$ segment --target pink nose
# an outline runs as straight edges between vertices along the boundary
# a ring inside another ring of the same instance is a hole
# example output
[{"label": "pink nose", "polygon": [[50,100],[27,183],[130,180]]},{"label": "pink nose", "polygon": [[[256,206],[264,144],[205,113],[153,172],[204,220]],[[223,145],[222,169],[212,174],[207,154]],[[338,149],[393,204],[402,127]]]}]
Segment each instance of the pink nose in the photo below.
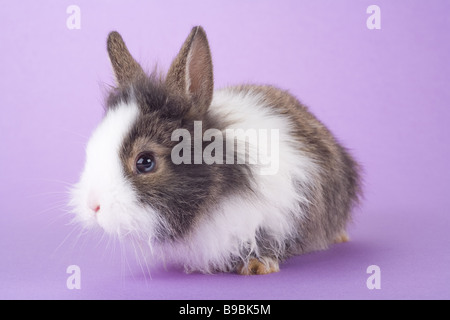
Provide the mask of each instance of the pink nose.
[{"label": "pink nose", "polygon": [[100,210],[100,205],[96,203],[91,203],[90,205],[89,203],[89,207],[94,213],[98,213]]},{"label": "pink nose", "polygon": [[91,191],[88,196],[87,203],[88,206],[90,210],[91,210],[95,213],[98,213],[100,209],[100,201],[96,191]]}]

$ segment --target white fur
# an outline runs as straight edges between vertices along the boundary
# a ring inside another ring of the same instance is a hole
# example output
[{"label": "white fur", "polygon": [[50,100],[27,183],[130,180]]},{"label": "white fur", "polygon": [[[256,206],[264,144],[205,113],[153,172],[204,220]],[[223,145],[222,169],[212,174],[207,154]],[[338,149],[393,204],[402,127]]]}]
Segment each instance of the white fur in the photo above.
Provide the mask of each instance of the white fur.
[{"label": "white fur", "polygon": [[[293,124],[285,117],[271,113],[269,108],[264,104],[264,96],[256,91],[249,94],[237,94],[226,89],[216,92],[210,109],[211,113],[226,121],[231,120],[234,124],[228,129],[278,129],[280,138],[279,145],[279,169],[276,175],[258,175],[258,167],[254,165],[256,197],[250,198],[245,195],[238,195],[224,201],[220,208],[197,223],[195,229],[186,241],[162,247],[161,251],[166,257],[184,265],[187,271],[194,271],[211,272],[219,270],[226,271],[230,269],[230,256],[239,257],[243,248],[258,255],[256,243],[257,239],[257,231],[262,228],[277,240],[279,248],[275,254],[281,253],[284,249],[284,240],[298,234],[299,230],[294,229],[293,212],[297,215],[296,220],[304,218],[305,213],[298,204],[308,205],[308,194],[318,171],[318,166],[309,158],[300,151],[300,146],[293,139],[289,132]],[[299,192],[294,182],[303,186],[303,192]],[[247,257],[241,257],[244,262]]]},{"label": "white fur", "polygon": [[[75,221],[80,222],[86,227],[100,226],[108,233],[116,235],[120,237],[136,230],[146,230],[150,232],[154,229],[156,214],[148,214],[150,209],[145,209],[139,204],[132,186],[125,178],[121,160],[119,155],[122,142],[139,115],[139,109],[136,103],[126,104],[122,103],[113,109],[109,110],[101,123],[92,134],[86,149],[86,164],[80,180],[73,190],[71,204],[76,215]],[[101,206],[99,212],[95,213],[93,209],[97,205]]]}]

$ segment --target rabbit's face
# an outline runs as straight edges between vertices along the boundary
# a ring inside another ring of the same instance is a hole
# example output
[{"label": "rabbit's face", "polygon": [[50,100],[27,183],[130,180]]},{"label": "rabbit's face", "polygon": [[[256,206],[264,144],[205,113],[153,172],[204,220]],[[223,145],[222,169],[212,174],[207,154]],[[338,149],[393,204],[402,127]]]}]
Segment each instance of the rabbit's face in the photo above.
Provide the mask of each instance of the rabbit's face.
[{"label": "rabbit's face", "polygon": [[[107,109],[104,119],[92,135],[87,147],[85,167],[79,182],[74,188],[71,201],[77,220],[88,226],[98,225],[111,234],[139,234],[149,238],[163,241],[182,237],[191,229],[195,221],[214,203],[221,192],[218,187],[221,178],[217,175],[215,167],[188,163],[173,163],[172,151],[181,138],[172,139],[172,134],[178,129],[193,135],[195,121],[201,121],[210,126],[215,125],[208,120],[207,111],[212,99],[212,67],[208,45],[204,31],[198,28],[192,31],[172,65],[165,80],[152,75],[148,77],[137,62],[133,59],[119,34],[113,31],[108,38],[108,50],[117,81],[117,87],[111,91],[107,101]],[[183,151],[191,155],[192,149],[188,148]]]},{"label": "rabbit's face", "polygon": [[123,163],[120,154],[125,139],[139,116],[140,111],[136,105],[128,104],[122,104],[108,111],[103,120],[92,135],[86,149],[86,162],[80,180],[73,189],[71,203],[75,215],[75,220],[82,223],[86,227],[100,226],[108,233],[120,236],[144,228],[149,231],[155,229],[156,215],[151,213],[152,208],[142,206],[131,182],[126,178]]},{"label": "rabbit's face", "polygon": [[[204,208],[211,200],[211,196],[215,194],[213,183],[214,168],[202,164],[196,165],[189,163],[175,164],[172,160],[172,149],[179,143],[179,139],[172,140],[172,133],[180,129],[193,134],[193,121],[185,117],[190,107],[190,102],[182,97],[168,93],[163,84],[152,77],[142,77],[127,87],[118,88],[112,92],[108,100],[108,108],[104,118],[91,137],[86,150],[86,163],[80,181],[74,189],[72,202],[77,220],[88,226],[100,225],[107,233],[120,235],[134,233],[158,240],[174,239],[183,236],[191,227],[197,216],[204,212]],[[194,152],[189,148],[189,153]]]}]

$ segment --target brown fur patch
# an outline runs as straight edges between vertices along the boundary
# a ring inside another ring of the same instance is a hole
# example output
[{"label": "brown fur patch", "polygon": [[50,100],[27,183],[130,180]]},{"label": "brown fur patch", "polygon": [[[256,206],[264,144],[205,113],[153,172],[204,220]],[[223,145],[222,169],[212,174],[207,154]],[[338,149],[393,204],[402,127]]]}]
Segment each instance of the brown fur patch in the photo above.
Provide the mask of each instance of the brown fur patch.
[{"label": "brown fur patch", "polygon": [[135,79],[140,76],[144,76],[144,73],[141,67],[135,60],[131,55],[127,48],[123,39],[119,33],[113,30],[108,36],[107,43],[107,49],[111,62],[117,81],[119,85],[126,85]]}]

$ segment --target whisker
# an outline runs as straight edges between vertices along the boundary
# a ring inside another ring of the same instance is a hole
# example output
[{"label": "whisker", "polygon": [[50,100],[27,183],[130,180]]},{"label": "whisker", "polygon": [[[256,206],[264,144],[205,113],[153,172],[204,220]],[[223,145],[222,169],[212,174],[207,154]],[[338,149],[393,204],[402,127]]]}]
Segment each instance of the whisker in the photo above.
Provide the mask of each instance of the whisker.
[{"label": "whisker", "polygon": [[107,236],[106,232],[103,232],[99,240],[96,245],[96,248],[100,248],[99,247],[102,242],[103,241],[104,241],[106,236]]},{"label": "whisker", "polygon": [[142,247],[141,242],[140,240],[138,243],[137,243],[144,261],[148,274],[150,278],[150,280],[152,280],[152,276],[151,273],[147,259],[146,255]]},{"label": "whisker", "polygon": [[123,256],[126,264],[130,273],[131,273],[133,280],[136,280],[134,273],[130,265],[127,257],[125,248],[124,247],[124,243],[121,241],[119,241],[119,242],[121,249],[121,253]]},{"label": "whisker", "polygon": [[32,199],[37,197],[41,197],[55,195],[64,195],[68,197],[70,196],[70,193],[67,191],[48,191],[50,192],[45,192],[33,194],[25,196],[26,199]]},{"label": "whisker", "polygon": [[[61,201],[57,202],[56,202],[51,206],[47,208],[36,213],[31,214],[29,217],[38,217],[51,211],[58,209],[62,209],[66,207],[66,203]],[[67,213],[66,211],[65,213]]]},{"label": "whisker", "polygon": [[76,237],[72,247],[72,249],[76,249],[75,248],[77,245],[80,239],[86,231],[86,229],[82,228],[80,228],[80,230]]},{"label": "whisker", "polygon": [[67,128],[65,128],[60,131],[71,134],[84,139],[86,140],[85,143],[89,138],[89,137],[82,134],[81,133],[66,129]]},{"label": "whisker", "polygon": [[[48,220],[46,227],[47,228],[53,227],[57,222],[61,222],[62,221],[67,220],[69,212],[64,212],[58,215],[57,215],[51,219]],[[70,223],[66,223],[63,225],[68,226],[70,225]]]},{"label": "whisker", "polygon": [[[92,242],[92,236],[93,238],[94,232],[88,232],[90,233],[85,233],[85,236],[81,237],[80,236],[80,240],[82,238],[81,244],[79,246],[79,250],[82,252],[84,252],[86,247],[86,245],[88,242],[89,237],[91,240],[90,242]],[[96,235],[98,235],[97,233]]]},{"label": "whisker", "polygon": [[135,259],[136,259],[140,267],[142,274],[143,274],[145,283],[148,284],[147,281],[147,277],[146,275],[140,259],[138,255],[134,241],[134,238],[132,238],[131,241],[131,243],[133,247],[135,255]]},{"label": "whisker", "polygon": [[29,182],[40,183],[54,183],[69,187],[70,188],[72,188],[74,184],[73,182],[56,179],[43,178],[39,179],[32,179],[28,180]]},{"label": "whisker", "polygon": [[64,244],[74,232],[76,229],[76,227],[74,227],[65,237],[62,241],[54,250],[52,254],[53,257],[56,253]]}]

